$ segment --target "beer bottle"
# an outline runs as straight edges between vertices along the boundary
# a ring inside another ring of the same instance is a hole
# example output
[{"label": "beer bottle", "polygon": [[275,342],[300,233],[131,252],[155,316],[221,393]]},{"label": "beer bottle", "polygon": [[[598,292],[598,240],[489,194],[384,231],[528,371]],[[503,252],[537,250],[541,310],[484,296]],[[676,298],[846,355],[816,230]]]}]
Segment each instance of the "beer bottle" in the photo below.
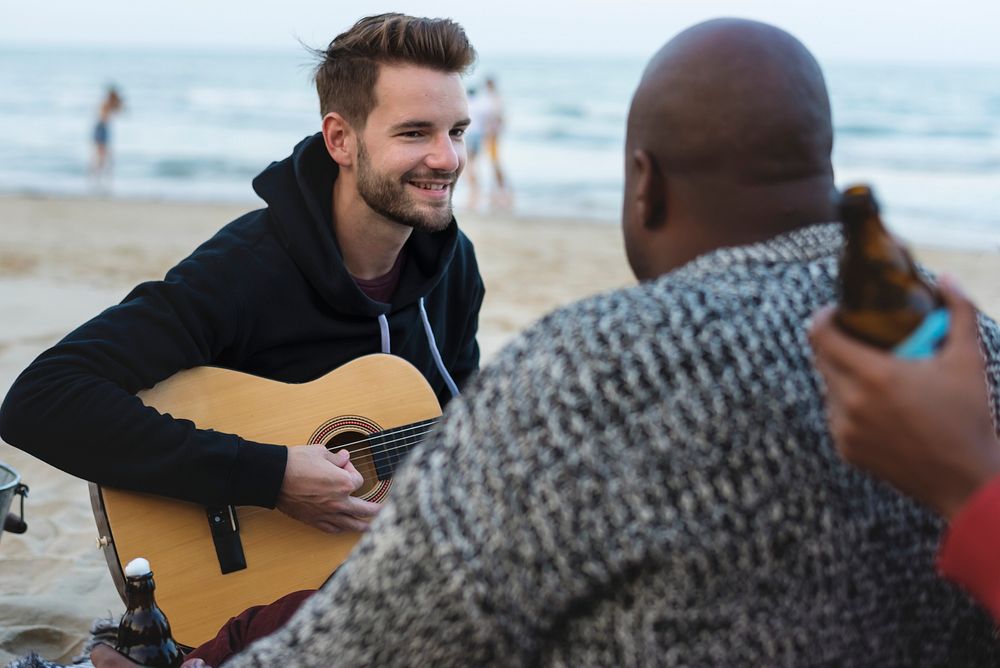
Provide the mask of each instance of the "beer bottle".
[{"label": "beer bottle", "polygon": [[849,334],[872,345],[895,352],[899,356],[913,359],[931,356],[948,331],[949,315],[936,288],[920,275],[908,251],[889,234],[882,222],[878,205],[871,189],[863,185],[856,185],[846,189],[841,196],[839,209],[846,242],[841,256],[839,272],[839,301],[834,321]]},{"label": "beer bottle", "polygon": [[154,593],[155,585],[148,561],[142,558],[132,559],[125,568],[127,609],[120,621],[115,649],[137,663],[148,668],[177,668],[183,661],[183,655],[173,639],[167,618],[155,602]]}]

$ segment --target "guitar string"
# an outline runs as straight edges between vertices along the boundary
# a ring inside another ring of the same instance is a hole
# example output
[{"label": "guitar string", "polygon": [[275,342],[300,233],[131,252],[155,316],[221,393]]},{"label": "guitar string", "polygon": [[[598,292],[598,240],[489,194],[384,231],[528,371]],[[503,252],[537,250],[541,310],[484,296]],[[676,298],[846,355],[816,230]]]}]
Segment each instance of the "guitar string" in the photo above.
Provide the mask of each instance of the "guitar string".
[{"label": "guitar string", "polygon": [[[387,453],[399,450],[406,450],[425,440],[418,438],[427,435],[432,430],[428,430],[416,434],[386,442],[386,444],[403,442],[403,444],[379,450],[377,454]],[[328,446],[328,450],[332,452],[338,451],[341,449],[347,448],[372,439],[365,439],[365,441],[360,441],[343,444]],[[406,443],[407,439],[419,439],[414,442]],[[370,448],[369,452],[374,452]]]},{"label": "guitar string", "polygon": [[[422,443],[426,439],[422,439],[414,442],[385,449],[377,453],[374,452],[370,449],[361,456],[355,463],[363,465],[367,462],[377,470],[380,466],[376,461],[376,457],[398,450],[408,450]],[[402,457],[398,457],[394,459],[391,456],[388,461],[383,461],[382,464],[390,470],[388,471],[390,478],[395,472],[398,464],[402,463]],[[428,430],[399,439],[388,442],[396,442],[406,440],[406,438],[414,438],[428,434],[432,430]],[[361,439],[362,440],[340,445],[341,448],[374,439]],[[351,453],[352,457],[356,453]]]},{"label": "guitar string", "polygon": [[[361,456],[370,458],[374,464],[375,457],[401,450],[408,450],[423,442],[424,439],[419,438],[433,431],[429,429],[422,432],[407,435],[401,438],[389,440],[381,445],[403,442],[403,444],[389,448],[385,448],[376,453],[370,450]],[[327,444],[327,449],[332,452],[352,446],[375,440],[373,437],[347,443],[334,445]],[[392,461],[390,456],[390,461],[386,462],[390,467],[394,467],[402,459],[397,459]],[[419,439],[412,442],[405,442],[409,439]]]},{"label": "guitar string", "polygon": [[[377,440],[382,435],[392,433],[394,436],[408,430],[411,431],[425,427],[433,427],[437,422],[437,420],[430,420],[420,423],[415,423],[409,426],[390,429],[370,435],[366,438],[356,440],[341,444],[333,445],[333,447],[341,448],[351,446],[362,444]],[[385,445],[398,442],[416,436],[413,434],[408,434],[401,437],[385,441],[381,445]],[[429,433],[432,429],[428,429],[415,435],[420,436]]]}]

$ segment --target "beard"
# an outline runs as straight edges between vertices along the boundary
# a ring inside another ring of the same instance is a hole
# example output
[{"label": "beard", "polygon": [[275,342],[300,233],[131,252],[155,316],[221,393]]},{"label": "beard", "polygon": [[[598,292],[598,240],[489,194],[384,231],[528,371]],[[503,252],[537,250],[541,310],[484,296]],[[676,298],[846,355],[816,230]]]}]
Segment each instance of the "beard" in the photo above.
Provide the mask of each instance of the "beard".
[{"label": "beard", "polygon": [[[457,173],[432,170],[412,170],[406,173],[398,180],[377,171],[373,167],[363,141],[359,141],[357,188],[360,196],[371,209],[388,219],[422,232],[433,233],[445,229],[450,223],[453,216],[452,195]],[[406,189],[408,181],[422,179],[451,180],[447,203],[436,207],[427,203],[416,202]]]}]

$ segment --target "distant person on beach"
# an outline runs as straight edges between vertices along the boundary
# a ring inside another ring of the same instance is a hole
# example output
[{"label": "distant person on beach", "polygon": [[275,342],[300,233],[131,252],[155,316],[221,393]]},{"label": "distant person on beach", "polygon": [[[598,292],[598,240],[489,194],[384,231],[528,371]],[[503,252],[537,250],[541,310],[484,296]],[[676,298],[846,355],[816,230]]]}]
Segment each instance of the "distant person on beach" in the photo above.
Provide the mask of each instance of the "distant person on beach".
[{"label": "distant person on beach", "polygon": [[123,101],[116,87],[110,85],[98,110],[98,118],[93,131],[94,155],[91,173],[96,183],[100,185],[102,181],[110,175],[112,165],[110,151],[111,130],[110,126],[112,118],[123,109]]},{"label": "distant person on beach", "polygon": [[[521,334],[476,378],[465,397],[450,404],[433,438],[395,482],[400,488],[345,565],[279,631],[255,643],[226,666],[435,665],[877,665],[994,665],[1000,656],[991,618],[933,572],[932,561],[941,523],[932,513],[843,463],[836,454],[806,333],[808,320],[820,305],[834,300],[842,232],[835,220],[830,106],[821,69],[802,44],[774,26],[725,18],[693,26],[667,43],[650,61],[632,101],[627,124],[623,230],[628,260],[641,284],[589,298],[551,314]],[[1000,371],[1000,328],[982,321],[991,373]]]},{"label": "distant person on beach", "polygon": [[490,191],[490,207],[495,208],[508,208],[511,204],[511,193],[500,160],[500,138],[503,132],[505,123],[503,102],[498,92],[495,80],[491,77],[485,80],[482,88],[473,90],[469,98],[471,123],[470,128],[471,139],[468,144],[469,148],[469,168],[467,179],[469,190],[468,208],[474,210],[478,207],[480,184],[478,173],[478,157],[481,152],[485,152],[489,161],[493,184]]},{"label": "distant person on beach", "polygon": [[73,475],[107,486],[176,498],[207,506],[248,505],[275,509],[325,532],[366,531],[382,504],[350,495],[363,483],[346,450],[330,451],[323,445],[281,446],[205,429],[145,407],[135,394],[182,370],[210,364],[288,383],[305,383],[360,357],[378,352],[396,355],[416,367],[443,406],[453,399],[479,367],[478,316],[485,291],[473,247],[452,214],[452,192],[466,161],[463,133],[470,120],[462,76],[476,56],[462,27],[451,20],[419,18],[394,13],[364,18],[330,42],[315,72],[322,130],[299,143],[288,157],[265,168],[252,183],[267,206],[232,221],[159,280],[140,284],[122,301],[81,326],[35,360],[14,382],[0,410],[0,436],[6,441]]},{"label": "distant person on beach", "polygon": [[465,140],[468,158],[465,173],[465,180],[469,193],[466,207],[473,212],[478,208],[480,185],[478,171],[478,159],[482,149],[486,119],[485,98],[477,87],[469,87],[467,91],[470,113],[470,124],[466,131]]},{"label": "distant person on beach", "polygon": [[[959,584],[976,597],[1000,623],[1000,440],[995,429],[1000,422],[1000,404],[988,396],[987,379],[992,379],[995,393],[996,374],[988,374],[979,341],[975,307],[951,285],[942,281],[941,289],[952,315],[949,335],[941,351],[933,359],[918,361],[903,360],[855,340],[838,329],[829,308],[816,315],[809,335],[826,387],[827,410],[838,451],[849,462],[880,477],[931,508],[951,523],[937,555],[939,573]],[[987,347],[993,352],[1000,344],[995,339]]]}]

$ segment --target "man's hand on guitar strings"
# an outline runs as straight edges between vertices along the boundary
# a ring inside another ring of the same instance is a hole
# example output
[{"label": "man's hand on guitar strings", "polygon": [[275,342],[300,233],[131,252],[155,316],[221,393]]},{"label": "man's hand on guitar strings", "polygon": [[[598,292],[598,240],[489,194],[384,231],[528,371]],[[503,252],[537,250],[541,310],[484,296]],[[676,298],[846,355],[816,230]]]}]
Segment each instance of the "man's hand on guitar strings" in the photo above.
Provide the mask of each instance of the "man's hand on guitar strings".
[{"label": "man's hand on guitar strings", "polygon": [[344,449],[331,453],[322,445],[302,445],[288,448],[288,458],[277,505],[278,509],[293,518],[330,533],[338,533],[344,531],[364,531],[381,508],[381,504],[365,501],[349,495],[363,485],[364,479],[351,462],[349,453]]}]

